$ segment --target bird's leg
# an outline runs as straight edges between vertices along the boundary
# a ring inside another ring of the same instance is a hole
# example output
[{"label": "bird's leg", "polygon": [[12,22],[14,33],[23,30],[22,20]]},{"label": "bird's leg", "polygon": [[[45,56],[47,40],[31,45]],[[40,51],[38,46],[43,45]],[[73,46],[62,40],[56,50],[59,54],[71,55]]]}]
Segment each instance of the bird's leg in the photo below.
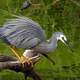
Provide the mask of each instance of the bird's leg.
[{"label": "bird's leg", "polygon": [[27,63],[29,65],[33,66],[32,59],[26,56],[26,57],[22,55],[20,59],[21,59],[22,64]]},{"label": "bird's leg", "polygon": [[25,58],[27,57],[21,56],[21,58],[23,63],[28,63],[26,64],[30,65],[30,63],[33,68],[33,62],[34,64],[40,59],[40,55],[34,55],[36,56],[29,57]]},{"label": "bird's leg", "polygon": [[16,56],[20,62],[24,65],[24,63],[27,63],[29,66],[31,64],[33,66],[31,59],[29,57],[25,56],[27,57],[22,56],[24,55],[20,56],[19,55],[17,52],[16,47],[12,45],[13,46],[9,46],[9,47]]},{"label": "bird's leg", "polygon": [[16,50],[16,47],[12,45],[13,46],[9,46],[9,47],[11,50],[15,55],[20,62],[21,57],[20,59],[20,57]]},{"label": "bird's leg", "polygon": [[21,60],[23,64],[26,63],[29,65],[33,66],[32,58],[25,54],[31,54],[33,52],[30,50],[25,50],[25,51],[21,57]]}]

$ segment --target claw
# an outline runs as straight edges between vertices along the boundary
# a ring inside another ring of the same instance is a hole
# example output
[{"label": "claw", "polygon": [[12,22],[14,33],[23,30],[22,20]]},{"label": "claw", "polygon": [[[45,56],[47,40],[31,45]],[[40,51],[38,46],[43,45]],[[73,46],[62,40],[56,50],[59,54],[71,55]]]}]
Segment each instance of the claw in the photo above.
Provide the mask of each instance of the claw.
[{"label": "claw", "polygon": [[24,65],[25,63],[30,66],[33,67],[33,64],[37,62],[40,58],[40,55],[35,55],[37,56],[29,57],[21,56],[20,62],[21,62],[24,67]]},{"label": "claw", "polygon": [[20,62],[24,65],[26,62],[29,66],[30,64],[32,68],[33,67],[33,63],[31,59],[27,57],[21,56]]}]

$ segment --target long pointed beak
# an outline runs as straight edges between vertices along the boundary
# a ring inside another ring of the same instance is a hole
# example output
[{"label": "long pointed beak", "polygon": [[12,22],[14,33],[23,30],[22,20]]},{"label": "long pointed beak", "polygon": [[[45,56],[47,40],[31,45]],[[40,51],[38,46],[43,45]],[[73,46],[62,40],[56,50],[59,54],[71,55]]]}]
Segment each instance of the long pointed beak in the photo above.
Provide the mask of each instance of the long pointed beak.
[{"label": "long pointed beak", "polygon": [[66,46],[67,46],[72,53],[74,52],[68,41],[64,41]]}]

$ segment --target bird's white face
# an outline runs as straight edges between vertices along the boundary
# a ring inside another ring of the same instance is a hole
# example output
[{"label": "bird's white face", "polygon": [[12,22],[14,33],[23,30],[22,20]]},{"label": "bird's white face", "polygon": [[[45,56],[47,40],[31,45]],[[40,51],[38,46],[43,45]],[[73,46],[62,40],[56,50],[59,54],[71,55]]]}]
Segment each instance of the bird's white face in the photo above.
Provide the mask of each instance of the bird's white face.
[{"label": "bird's white face", "polygon": [[65,35],[61,34],[57,37],[58,38],[56,39],[62,41],[66,46],[67,39]]},{"label": "bird's white face", "polygon": [[57,40],[59,40],[63,42],[71,51],[72,53],[73,51],[73,50],[70,46],[68,41],[66,37],[63,33],[59,32],[57,32],[57,36],[56,34],[57,38]]}]

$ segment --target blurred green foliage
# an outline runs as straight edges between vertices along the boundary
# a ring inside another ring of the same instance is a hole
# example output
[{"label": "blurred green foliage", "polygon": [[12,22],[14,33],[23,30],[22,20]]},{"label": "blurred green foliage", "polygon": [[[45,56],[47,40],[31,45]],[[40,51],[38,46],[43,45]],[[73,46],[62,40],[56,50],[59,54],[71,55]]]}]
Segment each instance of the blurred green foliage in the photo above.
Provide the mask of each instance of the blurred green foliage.
[{"label": "blurred green foliage", "polygon": [[[43,57],[42,58],[35,66],[36,71],[43,77],[43,80],[52,80],[56,77],[61,80],[60,77],[65,78],[63,77],[67,78],[62,80],[72,80],[70,79],[66,79],[69,77],[80,77],[80,66],[78,65],[80,62],[80,5],[80,1],[76,0],[31,0],[31,6],[27,9],[22,12],[21,13],[20,8],[23,2],[23,0],[1,0],[0,3],[0,25],[2,26],[6,20],[12,18],[11,14],[22,15],[28,17],[39,23],[45,31],[48,40],[50,38],[53,32],[58,31],[64,32],[70,42],[70,44],[72,47],[74,51],[74,53],[71,53],[69,49],[63,44],[60,42],[59,41],[57,49],[52,53],[48,55],[52,57],[51,58],[55,60],[56,63],[57,64],[53,65],[47,60]],[[0,80],[24,80],[22,73],[18,74],[12,71],[3,71],[1,72],[0,73]],[[10,50],[6,44],[2,41],[0,41],[0,53],[7,55],[12,55]],[[67,68],[63,67],[65,66],[70,66]],[[54,80],[56,80],[55,78]],[[73,65],[74,64],[76,65]]]}]

